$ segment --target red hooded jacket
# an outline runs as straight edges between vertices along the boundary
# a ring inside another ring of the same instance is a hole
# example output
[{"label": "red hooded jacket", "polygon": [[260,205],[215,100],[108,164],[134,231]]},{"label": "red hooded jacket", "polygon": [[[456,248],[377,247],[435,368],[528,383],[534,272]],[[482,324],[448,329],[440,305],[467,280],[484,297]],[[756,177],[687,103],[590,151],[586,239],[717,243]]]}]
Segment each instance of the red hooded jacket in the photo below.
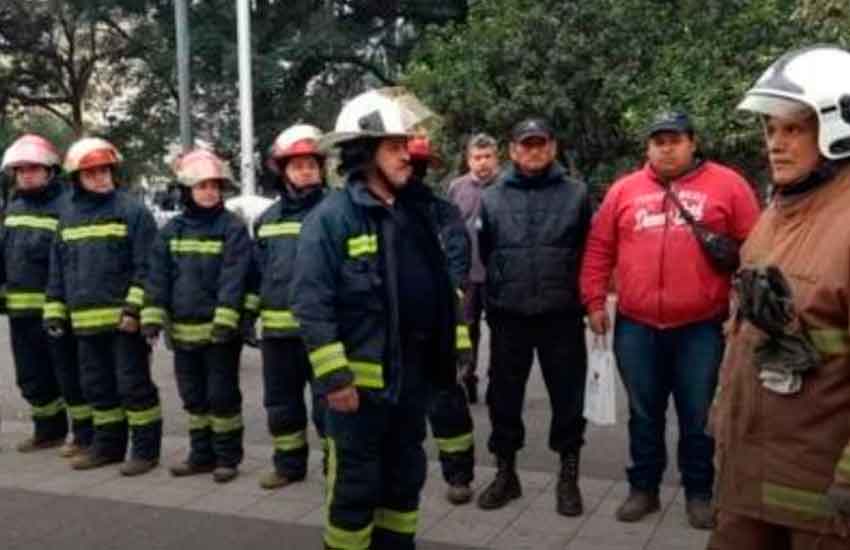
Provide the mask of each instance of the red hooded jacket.
[{"label": "red hooded jacket", "polygon": [[[659,328],[670,328],[724,316],[728,309],[730,278],[713,267],[678,209],[666,195],[654,170],[648,165],[620,179],[611,187],[593,221],[584,256],[580,280],[582,299],[589,313],[604,308],[610,277],[614,273],[617,284],[619,313],[637,321]],[[743,241],[754,225],[759,213],[757,200],[745,180],[732,170],[713,162],[705,162],[671,183],[671,189],[695,218],[710,229]]]}]

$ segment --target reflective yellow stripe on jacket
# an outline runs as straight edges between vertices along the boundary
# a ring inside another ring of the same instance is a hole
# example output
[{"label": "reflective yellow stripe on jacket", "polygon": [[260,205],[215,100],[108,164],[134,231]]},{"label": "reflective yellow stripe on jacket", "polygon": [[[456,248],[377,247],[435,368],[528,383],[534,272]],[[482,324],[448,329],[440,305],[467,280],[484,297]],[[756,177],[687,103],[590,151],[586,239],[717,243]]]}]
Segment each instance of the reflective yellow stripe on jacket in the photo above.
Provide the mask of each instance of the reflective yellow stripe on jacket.
[{"label": "reflective yellow stripe on jacket", "polygon": [[279,223],[275,223],[263,224],[259,229],[257,235],[258,238],[265,238],[281,236],[297,236],[300,232],[302,224],[298,222],[283,222]]},{"label": "reflective yellow stripe on jacket", "polygon": [[46,319],[67,319],[67,309],[64,303],[56,301],[45,302],[43,310],[43,317]]},{"label": "reflective yellow stripe on jacket", "polygon": [[223,243],[220,241],[191,239],[171,239],[169,242],[169,248],[172,254],[181,255],[188,254],[217,255],[222,253]]},{"label": "reflective yellow stripe on jacket", "polygon": [[353,258],[369,254],[376,254],[378,250],[378,239],[377,235],[365,235],[349,238],[347,242],[349,257]]},{"label": "reflective yellow stripe on jacket", "polygon": [[155,307],[144,307],[141,312],[141,324],[157,325],[161,325],[164,323],[165,315],[165,311],[163,308]]},{"label": "reflective yellow stripe on jacket", "polygon": [[817,329],[809,330],[808,334],[817,350],[824,355],[845,355],[850,354],[850,335],[845,327],[838,329]]},{"label": "reflective yellow stripe on jacket", "polygon": [[762,501],[765,506],[780,509],[786,512],[791,513],[803,519],[813,519],[826,517],[834,515],[825,494],[781,485],[768,482],[762,482]]},{"label": "reflective yellow stripe on jacket", "polygon": [[58,221],[55,217],[34,215],[13,215],[8,216],[4,221],[5,227],[37,229],[51,231],[55,231],[58,227]]},{"label": "reflective yellow stripe on jacket", "polygon": [[325,376],[336,370],[343,368],[347,365],[347,360],[344,347],[341,342],[334,342],[318,348],[309,353],[309,358],[314,370],[315,376],[318,378]]},{"label": "reflective yellow stripe on jacket", "polygon": [[70,241],[109,238],[122,238],[127,236],[127,226],[123,223],[110,222],[110,223],[87,225],[63,229],[61,232],[61,237],[63,241]]},{"label": "reflective yellow stripe on jacket", "polygon": [[46,298],[44,292],[31,292],[9,291],[6,295],[6,308],[11,311],[32,310],[34,309],[43,310]]},{"label": "reflective yellow stripe on jacket", "polygon": [[187,343],[199,344],[209,342],[211,338],[212,323],[208,322],[204,323],[173,323],[172,328],[172,336],[175,341]]},{"label": "reflective yellow stripe on jacket", "polygon": [[216,307],[214,315],[213,324],[235,328],[238,326],[239,318],[240,317],[239,312],[231,308],[225,307]]},{"label": "reflective yellow stripe on jacket", "polygon": [[261,311],[261,317],[264,330],[268,329],[273,330],[298,329],[300,325],[290,310],[269,310],[265,309]]},{"label": "reflective yellow stripe on jacket", "polygon": [[121,316],[121,308],[115,307],[108,307],[104,308],[98,308],[83,310],[71,311],[71,322],[74,329],[90,329],[106,327],[117,326]]}]

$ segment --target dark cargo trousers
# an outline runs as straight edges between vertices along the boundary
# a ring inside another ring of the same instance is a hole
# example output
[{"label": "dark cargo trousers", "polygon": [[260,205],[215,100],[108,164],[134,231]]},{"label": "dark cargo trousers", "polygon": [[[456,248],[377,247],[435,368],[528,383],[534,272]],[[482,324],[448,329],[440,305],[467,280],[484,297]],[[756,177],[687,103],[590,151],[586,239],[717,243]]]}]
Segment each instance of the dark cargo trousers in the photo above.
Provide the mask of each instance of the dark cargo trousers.
[{"label": "dark cargo trousers", "polygon": [[226,343],[205,345],[191,350],[174,349],[174,362],[178,391],[189,417],[190,451],[188,462],[194,465],[212,465],[235,468],[243,459],[243,422],[241,413],[242,397],[239,385],[240,356],[242,344],[238,340]]},{"label": "dark cargo trousers", "polygon": [[74,443],[83,448],[87,448],[92,444],[93,436],[92,408],[88,404],[84,398],[81,383],[77,343],[73,335],[66,332],[61,338],[48,338],[49,344],[48,350],[57,371],[57,376],[70,418]]},{"label": "dark cargo trousers", "polygon": [[[301,480],[306,476],[308,463],[309,449],[307,438],[307,408],[305,402],[305,389],[312,379],[312,368],[303,341],[295,336],[287,338],[264,338],[261,343],[261,350],[263,362],[264,403],[267,413],[268,428],[273,438],[274,444],[273,463],[276,472],[290,480]],[[311,390],[312,400],[312,419],[324,447],[325,441],[324,412],[315,394]]]},{"label": "dark cargo trousers", "polygon": [[458,383],[448,388],[434,392],[428,407],[428,420],[436,443],[443,476],[448,484],[470,484],[474,478],[474,449],[473,424],[465,391]]},{"label": "dark cargo trousers", "polygon": [[374,393],[360,390],[360,406],[355,413],[342,413],[329,408],[326,415],[328,450],[328,472],[326,497],[327,515],[324,536],[325,549],[338,550],[414,550],[420,494],[426,478],[427,460],[423,447],[427,411],[431,390],[423,375],[431,353],[425,339],[408,338],[404,344],[403,381],[400,395],[395,403]]},{"label": "dark cargo trousers", "polygon": [[578,452],[583,444],[586,422],[583,416],[584,393],[587,368],[587,355],[582,317],[568,314],[528,316],[496,315],[491,312],[489,319],[491,330],[491,350],[489,380],[486,397],[492,429],[488,444],[489,450],[497,456],[511,456],[524,446],[525,430],[522,417],[526,386],[536,350],[551,405],[551,419],[548,446],[557,453]]},{"label": "dark cargo trousers", "polygon": [[39,441],[57,440],[65,437],[68,432],[68,422],[66,409],[57,375],[56,366],[47,352],[48,345],[48,337],[42,326],[41,317],[19,317],[9,319],[10,335],[17,384],[24,398],[30,404],[34,430],[34,440]]},{"label": "dark cargo trousers", "polygon": [[115,330],[91,335],[81,335],[77,337],[81,383],[84,396],[93,409],[94,434],[92,450],[93,455],[121,459],[126,454],[128,439],[128,426],[132,439],[131,457],[145,460],[158,460],[160,454],[162,430],[161,411],[157,388],[152,382],[150,372],[150,347],[139,333],[126,333]]}]

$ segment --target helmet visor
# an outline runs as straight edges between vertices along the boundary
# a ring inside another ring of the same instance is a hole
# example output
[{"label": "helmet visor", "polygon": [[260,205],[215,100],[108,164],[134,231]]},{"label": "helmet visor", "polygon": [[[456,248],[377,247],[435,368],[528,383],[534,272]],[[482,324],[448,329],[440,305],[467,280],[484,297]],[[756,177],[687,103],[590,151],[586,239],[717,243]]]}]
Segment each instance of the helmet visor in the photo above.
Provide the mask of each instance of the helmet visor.
[{"label": "helmet visor", "polygon": [[776,95],[757,93],[749,93],[745,97],[737,106],[738,110],[748,111],[763,115],[787,119],[796,119],[813,115],[814,111],[807,105],[798,101]]}]

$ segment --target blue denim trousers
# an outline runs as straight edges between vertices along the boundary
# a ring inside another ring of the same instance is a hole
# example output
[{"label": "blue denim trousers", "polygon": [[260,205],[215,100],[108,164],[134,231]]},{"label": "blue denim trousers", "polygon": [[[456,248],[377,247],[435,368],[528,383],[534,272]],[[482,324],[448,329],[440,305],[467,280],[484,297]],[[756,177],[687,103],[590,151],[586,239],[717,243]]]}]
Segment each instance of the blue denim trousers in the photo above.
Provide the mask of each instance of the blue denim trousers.
[{"label": "blue denim trousers", "polygon": [[672,393],[679,424],[678,462],[686,498],[711,499],[714,474],[713,462],[714,440],[705,430],[709,410],[714,394],[724,350],[724,341],[721,322],[717,320],[700,322],[668,329],[659,329],[618,315],[615,328],[614,347],[618,368],[628,395],[630,450],[632,465],[627,470],[630,486],[640,491],[657,492],[667,463],[667,452],[665,438],[667,407]]}]

